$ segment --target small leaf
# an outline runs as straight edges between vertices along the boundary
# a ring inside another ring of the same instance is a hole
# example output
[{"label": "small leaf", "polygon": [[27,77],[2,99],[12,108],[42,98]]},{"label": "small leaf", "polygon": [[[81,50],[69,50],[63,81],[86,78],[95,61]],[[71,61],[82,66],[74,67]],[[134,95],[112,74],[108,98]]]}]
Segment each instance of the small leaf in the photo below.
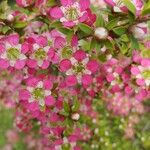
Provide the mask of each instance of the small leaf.
[{"label": "small leaf", "polygon": [[70,110],[69,104],[65,101],[64,100],[63,105],[64,111],[68,113]]},{"label": "small leaf", "polygon": [[131,47],[132,51],[134,49],[139,49],[139,45],[138,41],[134,36],[130,35]]},{"label": "small leaf", "polygon": [[78,97],[74,97],[73,101],[74,101],[72,108],[73,113],[74,112],[78,111],[79,107],[80,107],[80,103],[78,99],[76,98]]},{"label": "small leaf", "polygon": [[105,25],[105,21],[102,15],[98,14],[100,15],[97,15],[96,23],[96,27],[104,27]]},{"label": "small leaf", "polygon": [[98,58],[101,62],[105,62],[106,60],[106,54],[100,54],[98,57]]},{"label": "small leaf", "polygon": [[3,0],[1,1],[0,2],[0,19],[6,19],[8,15],[10,13],[9,10],[10,12],[10,7],[8,5],[7,0]]},{"label": "small leaf", "polygon": [[112,40],[105,40],[101,42],[106,46],[107,49],[114,49],[114,41]]},{"label": "small leaf", "polygon": [[69,125],[71,127],[73,124],[73,120],[72,119],[66,118],[63,123],[64,125],[68,127]]},{"label": "small leaf", "polygon": [[129,10],[131,12],[135,15],[136,13],[136,9],[134,5],[131,1],[132,0],[123,0],[123,1],[125,5]]},{"label": "small leaf", "polygon": [[59,31],[62,32],[62,33],[67,35],[72,33],[72,30],[71,29],[62,27],[63,28],[58,28]]},{"label": "small leaf", "polygon": [[63,110],[58,113],[61,115],[67,117],[69,116],[69,112],[68,114],[67,112]]},{"label": "small leaf", "polygon": [[142,50],[142,56],[146,58],[150,58],[150,49],[144,49],[146,50]]},{"label": "small leaf", "polygon": [[121,45],[120,50],[122,54],[126,54],[128,51],[128,46],[124,43],[122,41]]},{"label": "small leaf", "polygon": [[2,33],[5,34],[10,30],[10,27],[6,26],[5,25],[2,29]]},{"label": "small leaf", "polygon": [[23,28],[27,26],[27,22],[19,22],[21,21],[17,22],[14,24],[14,28]]},{"label": "small leaf", "polygon": [[126,34],[124,34],[120,37],[121,41],[125,42],[129,42],[129,38],[128,37]]},{"label": "small leaf", "polygon": [[97,41],[94,37],[91,42],[90,49],[91,50],[96,49],[97,51],[100,50],[101,46],[101,42]]},{"label": "small leaf", "polygon": [[79,46],[83,49],[87,51],[91,50],[90,49],[91,43],[87,41],[83,40],[80,40],[79,42]]},{"label": "small leaf", "polygon": [[124,34],[125,34],[126,30],[124,27],[118,27],[113,29],[114,33],[115,33],[120,36]]},{"label": "small leaf", "polygon": [[67,144],[63,144],[61,149],[64,150],[71,150],[71,147],[69,143],[65,143]]},{"label": "small leaf", "polygon": [[61,22],[59,21],[54,21],[56,22],[52,22],[50,25],[51,28],[56,28],[61,27]]},{"label": "small leaf", "polygon": [[78,26],[81,31],[82,31],[88,35],[92,34],[93,32],[92,28],[89,26],[85,24],[81,23],[78,25]]},{"label": "small leaf", "polygon": [[57,3],[57,1],[55,0],[48,0],[47,2],[47,6],[50,7],[52,7],[56,5]]},{"label": "small leaf", "polygon": [[145,4],[142,11],[142,15],[145,15],[150,14],[150,0],[146,3]]},{"label": "small leaf", "polygon": [[106,24],[106,28],[109,30],[113,30],[112,29],[117,26],[118,20],[119,19],[114,19],[110,21],[109,21],[107,25]]},{"label": "small leaf", "polygon": [[132,25],[135,21],[135,16],[131,13],[129,11],[128,16],[129,20],[129,24],[127,25]]}]

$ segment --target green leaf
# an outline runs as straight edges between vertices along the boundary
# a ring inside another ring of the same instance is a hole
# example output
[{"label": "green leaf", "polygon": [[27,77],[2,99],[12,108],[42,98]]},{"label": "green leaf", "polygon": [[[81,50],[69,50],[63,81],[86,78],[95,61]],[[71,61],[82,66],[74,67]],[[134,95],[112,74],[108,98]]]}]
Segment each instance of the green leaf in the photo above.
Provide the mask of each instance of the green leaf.
[{"label": "green leaf", "polygon": [[148,23],[148,27],[150,31],[150,21],[146,22]]},{"label": "green leaf", "polygon": [[78,111],[78,110],[80,107],[80,103],[78,99],[76,98],[78,97],[74,97],[73,102],[72,111],[74,112]]},{"label": "green leaf", "polygon": [[47,6],[50,7],[52,7],[56,5],[57,3],[57,1],[55,0],[48,0],[47,2]]},{"label": "green leaf", "polygon": [[105,62],[106,60],[106,54],[102,54],[98,56],[98,58],[101,62]]},{"label": "green leaf", "polygon": [[127,53],[128,51],[128,46],[124,43],[122,41],[120,48],[120,50],[123,55]]},{"label": "green leaf", "polygon": [[134,36],[130,35],[131,47],[132,51],[134,49],[139,49],[139,45],[138,41]]},{"label": "green leaf", "polygon": [[62,27],[63,28],[58,28],[59,31],[66,35],[73,33],[73,31],[71,29]]},{"label": "green leaf", "polygon": [[118,27],[113,29],[114,33],[115,33],[120,36],[124,34],[125,34],[126,30],[124,27]]},{"label": "green leaf", "polygon": [[73,121],[74,120],[67,118],[63,121],[63,125],[68,127],[71,126],[69,127],[73,126]]},{"label": "green leaf", "polygon": [[69,143],[64,144],[62,146],[62,150],[71,150],[71,147]]},{"label": "green leaf", "polygon": [[79,46],[83,49],[87,51],[91,50],[90,49],[91,43],[87,41],[83,40],[80,40],[79,42]]},{"label": "green leaf", "polygon": [[23,22],[19,21],[20,22],[16,22],[14,25],[14,28],[23,28],[27,26],[27,22]]},{"label": "green leaf", "polygon": [[96,24],[95,23],[96,27],[104,27],[105,25],[105,21],[102,15],[99,14],[97,15]]},{"label": "green leaf", "polygon": [[61,22],[59,21],[55,21],[51,23],[50,26],[52,28],[56,28],[61,27]]},{"label": "green leaf", "polygon": [[67,117],[69,116],[69,113],[63,110],[62,110],[58,113],[61,115]]},{"label": "green leaf", "polygon": [[91,42],[90,49],[91,50],[96,49],[97,51],[100,50],[101,46],[101,43],[94,38],[93,38]]},{"label": "green leaf", "polygon": [[147,100],[142,103],[146,106],[149,106],[150,108],[150,100]]},{"label": "green leaf", "polygon": [[80,23],[78,26],[80,30],[87,34],[88,35],[92,34],[93,33],[93,29],[89,26],[83,23]]},{"label": "green leaf", "polygon": [[107,25],[106,24],[106,28],[109,30],[113,30],[112,29],[117,26],[118,20],[119,19],[114,19],[110,21],[109,21]]},{"label": "green leaf", "polygon": [[116,43],[119,48],[121,53],[124,55],[129,51],[128,44],[121,41],[117,39],[116,42]]},{"label": "green leaf", "polygon": [[110,49],[114,49],[114,41],[112,40],[105,40],[101,42],[107,47],[105,48],[112,50]]},{"label": "green leaf", "polygon": [[135,15],[136,13],[136,9],[134,5],[131,1],[132,0],[123,0],[123,1],[125,5],[129,10],[131,12]]},{"label": "green leaf", "polygon": [[150,14],[150,0],[147,1],[149,2],[145,3],[145,4],[142,11],[142,15],[145,15]]},{"label": "green leaf", "polygon": [[70,107],[68,103],[65,101],[64,100],[63,105],[64,111],[68,113],[70,111]]},{"label": "green leaf", "polygon": [[128,16],[129,20],[129,24],[127,25],[132,25],[135,21],[135,16],[131,13],[129,11]]},{"label": "green leaf", "polygon": [[142,56],[146,58],[149,58],[150,60],[150,49],[144,49],[146,50],[142,50]]},{"label": "green leaf", "polygon": [[6,19],[8,14],[9,14],[10,8],[8,5],[7,0],[3,0],[1,1],[0,2],[0,19]]},{"label": "green leaf", "polygon": [[5,34],[10,30],[10,27],[6,26],[5,25],[2,29],[2,33]]},{"label": "green leaf", "polygon": [[125,42],[129,42],[129,38],[128,38],[127,34],[123,34],[123,36],[122,34],[120,38],[121,40],[121,41]]}]

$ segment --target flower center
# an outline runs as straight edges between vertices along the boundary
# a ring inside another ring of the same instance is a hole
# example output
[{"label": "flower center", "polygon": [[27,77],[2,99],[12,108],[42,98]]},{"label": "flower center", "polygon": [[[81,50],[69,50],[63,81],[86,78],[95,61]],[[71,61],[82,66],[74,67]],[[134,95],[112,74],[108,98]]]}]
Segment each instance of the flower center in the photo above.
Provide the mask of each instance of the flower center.
[{"label": "flower center", "polygon": [[150,70],[145,70],[142,72],[142,76],[146,79],[150,79]]},{"label": "flower center", "polygon": [[80,62],[78,64],[73,67],[73,69],[76,74],[81,73],[85,70],[85,66]]},{"label": "flower center", "polygon": [[46,58],[46,51],[45,53],[44,49],[40,48],[39,49],[35,51],[35,58],[40,59],[38,60],[42,60]]},{"label": "flower center", "polygon": [[77,8],[71,7],[67,8],[68,9],[64,12],[66,13],[64,14],[66,19],[72,21],[79,19],[77,18],[79,17]]},{"label": "flower center", "polygon": [[72,54],[72,50],[70,46],[67,46],[63,48],[62,51],[62,57],[65,58],[70,58]]},{"label": "flower center", "polygon": [[11,60],[15,60],[19,58],[20,53],[18,49],[16,48],[11,48],[7,50],[7,57]]},{"label": "flower center", "polygon": [[34,89],[32,94],[35,99],[43,99],[44,97],[44,90],[41,88],[36,88]]},{"label": "flower center", "polygon": [[49,46],[52,46],[53,44],[52,40],[49,40],[48,43]]}]

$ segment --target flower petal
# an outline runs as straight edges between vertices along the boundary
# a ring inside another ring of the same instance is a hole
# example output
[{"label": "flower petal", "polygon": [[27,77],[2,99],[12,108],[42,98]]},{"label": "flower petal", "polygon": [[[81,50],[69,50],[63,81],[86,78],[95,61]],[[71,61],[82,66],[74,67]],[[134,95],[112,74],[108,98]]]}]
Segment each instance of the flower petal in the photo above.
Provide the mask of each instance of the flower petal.
[{"label": "flower petal", "polygon": [[63,15],[63,14],[60,8],[59,7],[55,7],[49,10],[51,11],[49,12],[51,17],[56,18],[54,19],[59,19],[64,16]]},{"label": "flower petal", "polygon": [[77,79],[74,75],[70,75],[66,77],[66,82],[67,86],[75,86],[77,83]]},{"label": "flower petal", "polygon": [[81,11],[83,11],[89,8],[90,6],[90,0],[80,0],[80,3],[79,1]]},{"label": "flower petal", "polygon": [[46,106],[54,106],[55,102],[55,100],[52,96],[48,96],[45,98],[45,102]]},{"label": "flower petal", "polygon": [[60,64],[60,69],[63,73],[64,72],[70,69],[72,65],[71,64],[70,60],[66,59],[65,59],[61,61]]},{"label": "flower petal", "polygon": [[62,5],[64,6],[71,5],[74,3],[74,0],[60,0]]}]

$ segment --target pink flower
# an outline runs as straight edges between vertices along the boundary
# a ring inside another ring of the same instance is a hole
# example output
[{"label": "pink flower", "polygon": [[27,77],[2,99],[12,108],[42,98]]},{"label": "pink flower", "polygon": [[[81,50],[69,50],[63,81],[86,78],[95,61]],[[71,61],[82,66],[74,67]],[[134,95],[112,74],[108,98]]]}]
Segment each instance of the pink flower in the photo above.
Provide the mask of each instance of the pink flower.
[{"label": "pink flower", "polygon": [[137,79],[136,80],[136,83],[140,86],[145,86],[149,87],[150,85],[150,60],[148,59],[142,59],[140,65],[133,65],[131,68],[131,72],[133,76],[133,78]]},{"label": "pink flower", "polygon": [[90,1],[88,0],[80,0],[79,2],[77,1],[74,2],[74,0],[61,0],[62,7],[61,5],[61,7],[57,7],[57,6],[51,9],[50,8],[50,13],[51,17],[55,19],[59,19],[63,24],[63,25],[68,27],[72,27],[76,25],[80,22],[82,22],[86,21],[86,20],[88,16],[87,11],[85,11],[89,8],[90,4]]},{"label": "pink flower", "polygon": [[[33,104],[38,103],[38,104],[41,108],[45,108],[45,106],[49,107],[50,106],[54,106],[55,102],[55,100],[52,95],[51,97],[51,93],[52,85],[53,87],[52,81],[47,79],[42,81],[35,78],[29,78],[26,83],[27,85],[26,89],[20,91],[20,99],[23,100],[27,100],[29,103]],[[30,105],[29,105],[31,109],[35,109],[34,108],[34,105]],[[33,106],[33,108],[31,107]],[[33,80],[34,79],[36,80]]]},{"label": "pink flower", "polygon": [[122,89],[123,89],[125,84],[129,81],[130,77],[129,75],[130,75],[129,73],[125,72],[125,67],[128,67],[128,65],[126,66],[125,61],[126,63],[127,59],[123,60],[123,59],[120,61],[121,60],[111,59],[105,63],[102,67],[102,71],[104,71],[104,76],[105,76],[108,83],[109,83],[109,87],[110,91],[114,93],[114,92],[118,92]]},{"label": "pink flower", "polygon": [[68,58],[67,59],[71,58],[71,57],[74,51],[75,52],[78,48],[78,37],[75,35],[73,35],[70,43],[67,42],[66,37],[62,36],[59,36],[55,38],[54,43],[54,48],[57,49],[57,53],[59,57],[60,62],[62,59]]},{"label": "pink flower", "polygon": [[4,42],[0,44],[0,68],[5,69],[3,68],[8,68],[9,66],[13,67],[17,69],[21,69],[25,66],[26,62],[26,56],[22,53],[21,48],[21,44],[17,43],[19,42],[19,37],[16,35],[15,37],[14,35],[12,39],[12,36],[7,37],[6,41],[4,41]]},{"label": "pink flower", "polygon": [[[48,54],[50,51],[50,47],[48,46],[43,46],[41,45],[40,47],[40,44],[36,44],[37,43],[33,44],[33,52],[31,53],[27,62],[27,64],[30,68],[34,68],[40,67],[43,69],[44,69],[48,68],[50,63],[50,59],[48,55]],[[41,41],[42,44],[47,45],[42,42],[44,41]],[[40,43],[40,41],[38,42],[39,43]]]},{"label": "pink flower", "polygon": [[82,83],[84,85],[88,85],[92,83],[92,74],[96,73],[98,71],[99,67],[99,66],[98,62],[94,60],[90,60],[87,54],[82,50],[77,50],[73,55],[69,61],[69,59],[65,59],[61,61],[59,67],[60,67],[60,71],[65,72],[67,76],[66,79],[67,84],[71,86],[71,85],[75,85],[78,80],[78,83]]},{"label": "pink flower", "polygon": [[86,24],[90,26],[94,26],[93,25],[96,20],[96,14],[92,13],[91,9],[87,9],[87,17],[85,21],[83,22]]}]

